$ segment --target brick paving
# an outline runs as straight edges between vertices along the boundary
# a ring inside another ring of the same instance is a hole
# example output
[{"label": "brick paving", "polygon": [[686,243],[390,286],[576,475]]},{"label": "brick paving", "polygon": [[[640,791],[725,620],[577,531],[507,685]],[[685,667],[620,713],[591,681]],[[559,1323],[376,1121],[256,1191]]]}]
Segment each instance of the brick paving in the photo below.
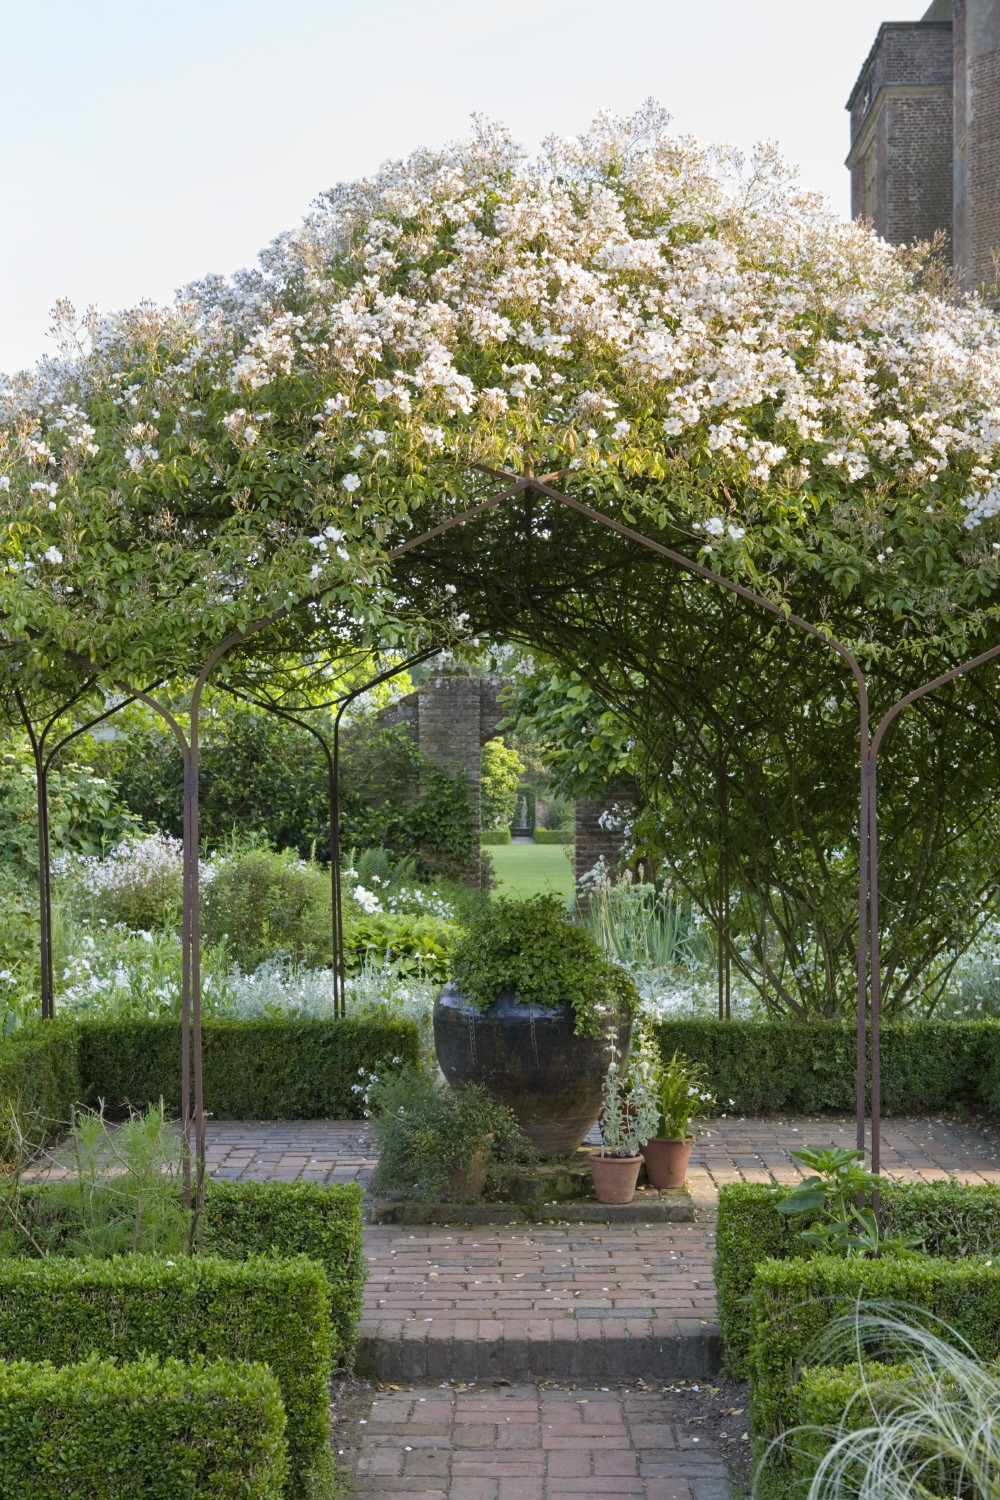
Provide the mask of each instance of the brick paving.
[{"label": "brick paving", "polygon": [[635,1497],[639,1500],[728,1500],[731,1492],[724,1455],[683,1416],[667,1392],[589,1388],[563,1389],[526,1384],[459,1389],[431,1386],[377,1393],[367,1418],[358,1420],[356,1442],[341,1449],[340,1462],[353,1470],[352,1493],[361,1497],[392,1496],[394,1500],[571,1500],[584,1496]]},{"label": "brick paving", "polygon": [[[719,1186],[728,1181],[791,1182],[801,1175],[788,1153],[799,1145],[852,1145],[855,1136],[851,1118],[786,1116],[764,1119],[725,1118],[707,1122],[694,1147],[688,1182],[698,1209],[694,1225],[655,1225],[367,1226],[369,1270],[358,1367],[381,1380],[507,1379],[666,1379],[707,1377],[718,1368],[719,1350],[711,1269],[715,1204]],[[366,1182],[376,1161],[364,1122],[312,1121],[267,1124],[219,1121],[208,1126],[208,1167],[218,1179],[268,1178]],[[966,1182],[1000,1181],[1000,1132],[980,1122],[929,1118],[888,1120],[883,1127],[883,1167],[891,1176],[928,1181],[953,1175]]]}]

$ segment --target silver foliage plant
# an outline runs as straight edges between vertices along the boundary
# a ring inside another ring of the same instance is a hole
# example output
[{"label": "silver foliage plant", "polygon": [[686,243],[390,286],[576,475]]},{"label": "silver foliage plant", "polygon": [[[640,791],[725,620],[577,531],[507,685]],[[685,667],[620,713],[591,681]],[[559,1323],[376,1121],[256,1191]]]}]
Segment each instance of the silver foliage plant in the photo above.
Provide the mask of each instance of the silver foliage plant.
[{"label": "silver foliage plant", "polygon": [[[818,1362],[834,1367],[852,1363],[859,1372],[859,1385],[836,1427],[802,1426],[785,1433],[776,1445],[788,1451],[807,1451],[818,1442],[828,1444],[811,1478],[805,1500],[940,1500],[945,1496],[971,1500],[1000,1500],[1000,1369],[982,1361],[961,1334],[923,1310],[905,1306],[859,1303],[856,1313],[832,1322],[817,1349]],[[907,1366],[905,1376],[897,1380],[879,1380],[890,1368],[865,1362],[873,1355]]]}]

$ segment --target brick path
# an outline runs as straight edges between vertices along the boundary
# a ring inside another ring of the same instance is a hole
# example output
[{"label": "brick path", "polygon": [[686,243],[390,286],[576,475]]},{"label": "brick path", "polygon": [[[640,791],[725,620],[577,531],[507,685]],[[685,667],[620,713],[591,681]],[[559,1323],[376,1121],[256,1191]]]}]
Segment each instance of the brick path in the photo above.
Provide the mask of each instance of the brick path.
[{"label": "brick path", "polygon": [[[719,1186],[730,1181],[786,1182],[801,1176],[787,1154],[799,1145],[852,1145],[855,1125],[850,1118],[777,1117],[708,1121],[693,1150],[689,1183],[698,1211],[695,1225],[640,1225],[367,1227],[369,1271],[358,1368],[384,1382],[418,1382],[412,1390],[380,1391],[338,1461],[351,1470],[358,1500],[570,1500],[597,1495],[653,1500],[730,1500],[726,1458],[707,1429],[689,1426],[668,1393],[619,1388],[624,1381],[702,1380],[718,1369],[719,1351],[711,1270],[715,1202]],[[215,1177],[366,1181],[376,1161],[361,1122],[312,1121],[277,1123],[213,1122],[208,1131],[208,1167]],[[1000,1133],[986,1125],[929,1118],[892,1120],[883,1127],[883,1170],[906,1179],[933,1180],[952,1175],[969,1182],[1000,1181]],[[556,1389],[536,1383],[547,1379],[580,1383],[580,1389]],[[464,1389],[429,1382],[472,1382]]]},{"label": "brick path", "polygon": [[[371,1147],[364,1144],[367,1128],[364,1122],[319,1120],[288,1122],[210,1122],[207,1135],[209,1172],[222,1179],[256,1178],[303,1179],[325,1182],[366,1179],[377,1160]],[[703,1211],[711,1210],[719,1185],[729,1181],[794,1181],[801,1175],[787,1154],[799,1145],[852,1145],[855,1137],[854,1121],[846,1117],[785,1116],[765,1119],[736,1117],[706,1122],[693,1151],[688,1184]],[[954,1175],[964,1182],[1000,1181],[1000,1131],[976,1121],[960,1122],[923,1117],[894,1119],[883,1123],[882,1140],[883,1169],[891,1175],[928,1181]]]},{"label": "brick path", "polygon": [[362,1497],[392,1496],[394,1500],[573,1500],[582,1496],[636,1497],[640,1500],[728,1500],[730,1489],[725,1458],[679,1416],[676,1404],[664,1393],[585,1388],[566,1390],[527,1385],[460,1390],[429,1386],[378,1394],[353,1446],[345,1448],[339,1461],[354,1470],[352,1493]]},{"label": "brick path", "polygon": [[[365,1237],[371,1270],[361,1331],[359,1367],[382,1380],[507,1379],[666,1379],[705,1376],[717,1369],[719,1353],[711,1269],[714,1209],[718,1187],[726,1181],[794,1181],[801,1175],[787,1154],[798,1145],[852,1144],[855,1124],[848,1117],[710,1120],[694,1146],[689,1183],[699,1211],[696,1225],[619,1225],[431,1227],[369,1226]],[[271,1124],[215,1121],[208,1129],[209,1170],[219,1178],[304,1178],[323,1182],[367,1179],[375,1162],[363,1122],[308,1121]],[[981,1123],[924,1119],[892,1119],[883,1128],[883,1165],[888,1174],[930,1181],[953,1174],[966,1181],[1000,1181],[1000,1132]]]}]

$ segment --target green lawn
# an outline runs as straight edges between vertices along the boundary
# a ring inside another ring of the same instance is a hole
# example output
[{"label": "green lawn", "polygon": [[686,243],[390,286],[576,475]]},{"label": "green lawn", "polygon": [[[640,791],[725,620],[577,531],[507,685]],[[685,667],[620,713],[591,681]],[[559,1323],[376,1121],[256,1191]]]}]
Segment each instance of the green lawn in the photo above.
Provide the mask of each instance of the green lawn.
[{"label": "green lawn", "polygon": [[485,851],[491,856],[498,881],[498,893],[522,898],[541,892],[549,892],[568,898],[573,894],[572,868],[562,846],[554,844],[511,844],[490,846]]}]

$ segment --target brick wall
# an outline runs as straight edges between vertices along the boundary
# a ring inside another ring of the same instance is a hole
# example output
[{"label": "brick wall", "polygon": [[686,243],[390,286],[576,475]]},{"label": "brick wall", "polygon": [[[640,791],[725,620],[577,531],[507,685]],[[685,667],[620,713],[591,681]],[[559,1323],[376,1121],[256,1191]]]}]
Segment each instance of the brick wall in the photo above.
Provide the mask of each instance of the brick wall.
[{"label": "brick wall", "polygon": [[968,288],[994,284],[998,279],[992,252],[1000,246],[1000,28],[1000,3],[996,0],[954,0],[955,130],[954,173],[956,259],[963,271],[963,284]]},{"label": "brick wall", "polygon": [[849,99],[851,147],[847,162],[852,174],[852,214],[871,218],[878,233],[894,244],[930,238],[940,229],[953,236],[953,185],[952,26],[949,20],[883,24]]},{"label": "brick wall", "polygon": [[601,800],[577,802],[575,806],[575,819],[574,880],[576,884],[602,859],[610,874],[614,877],[623,845],[623,829],[617,826],[607,827],[601,821],[603,815],[613,808],[632,809],[638,800],[635,784],[625,778],[609,783]]}]

